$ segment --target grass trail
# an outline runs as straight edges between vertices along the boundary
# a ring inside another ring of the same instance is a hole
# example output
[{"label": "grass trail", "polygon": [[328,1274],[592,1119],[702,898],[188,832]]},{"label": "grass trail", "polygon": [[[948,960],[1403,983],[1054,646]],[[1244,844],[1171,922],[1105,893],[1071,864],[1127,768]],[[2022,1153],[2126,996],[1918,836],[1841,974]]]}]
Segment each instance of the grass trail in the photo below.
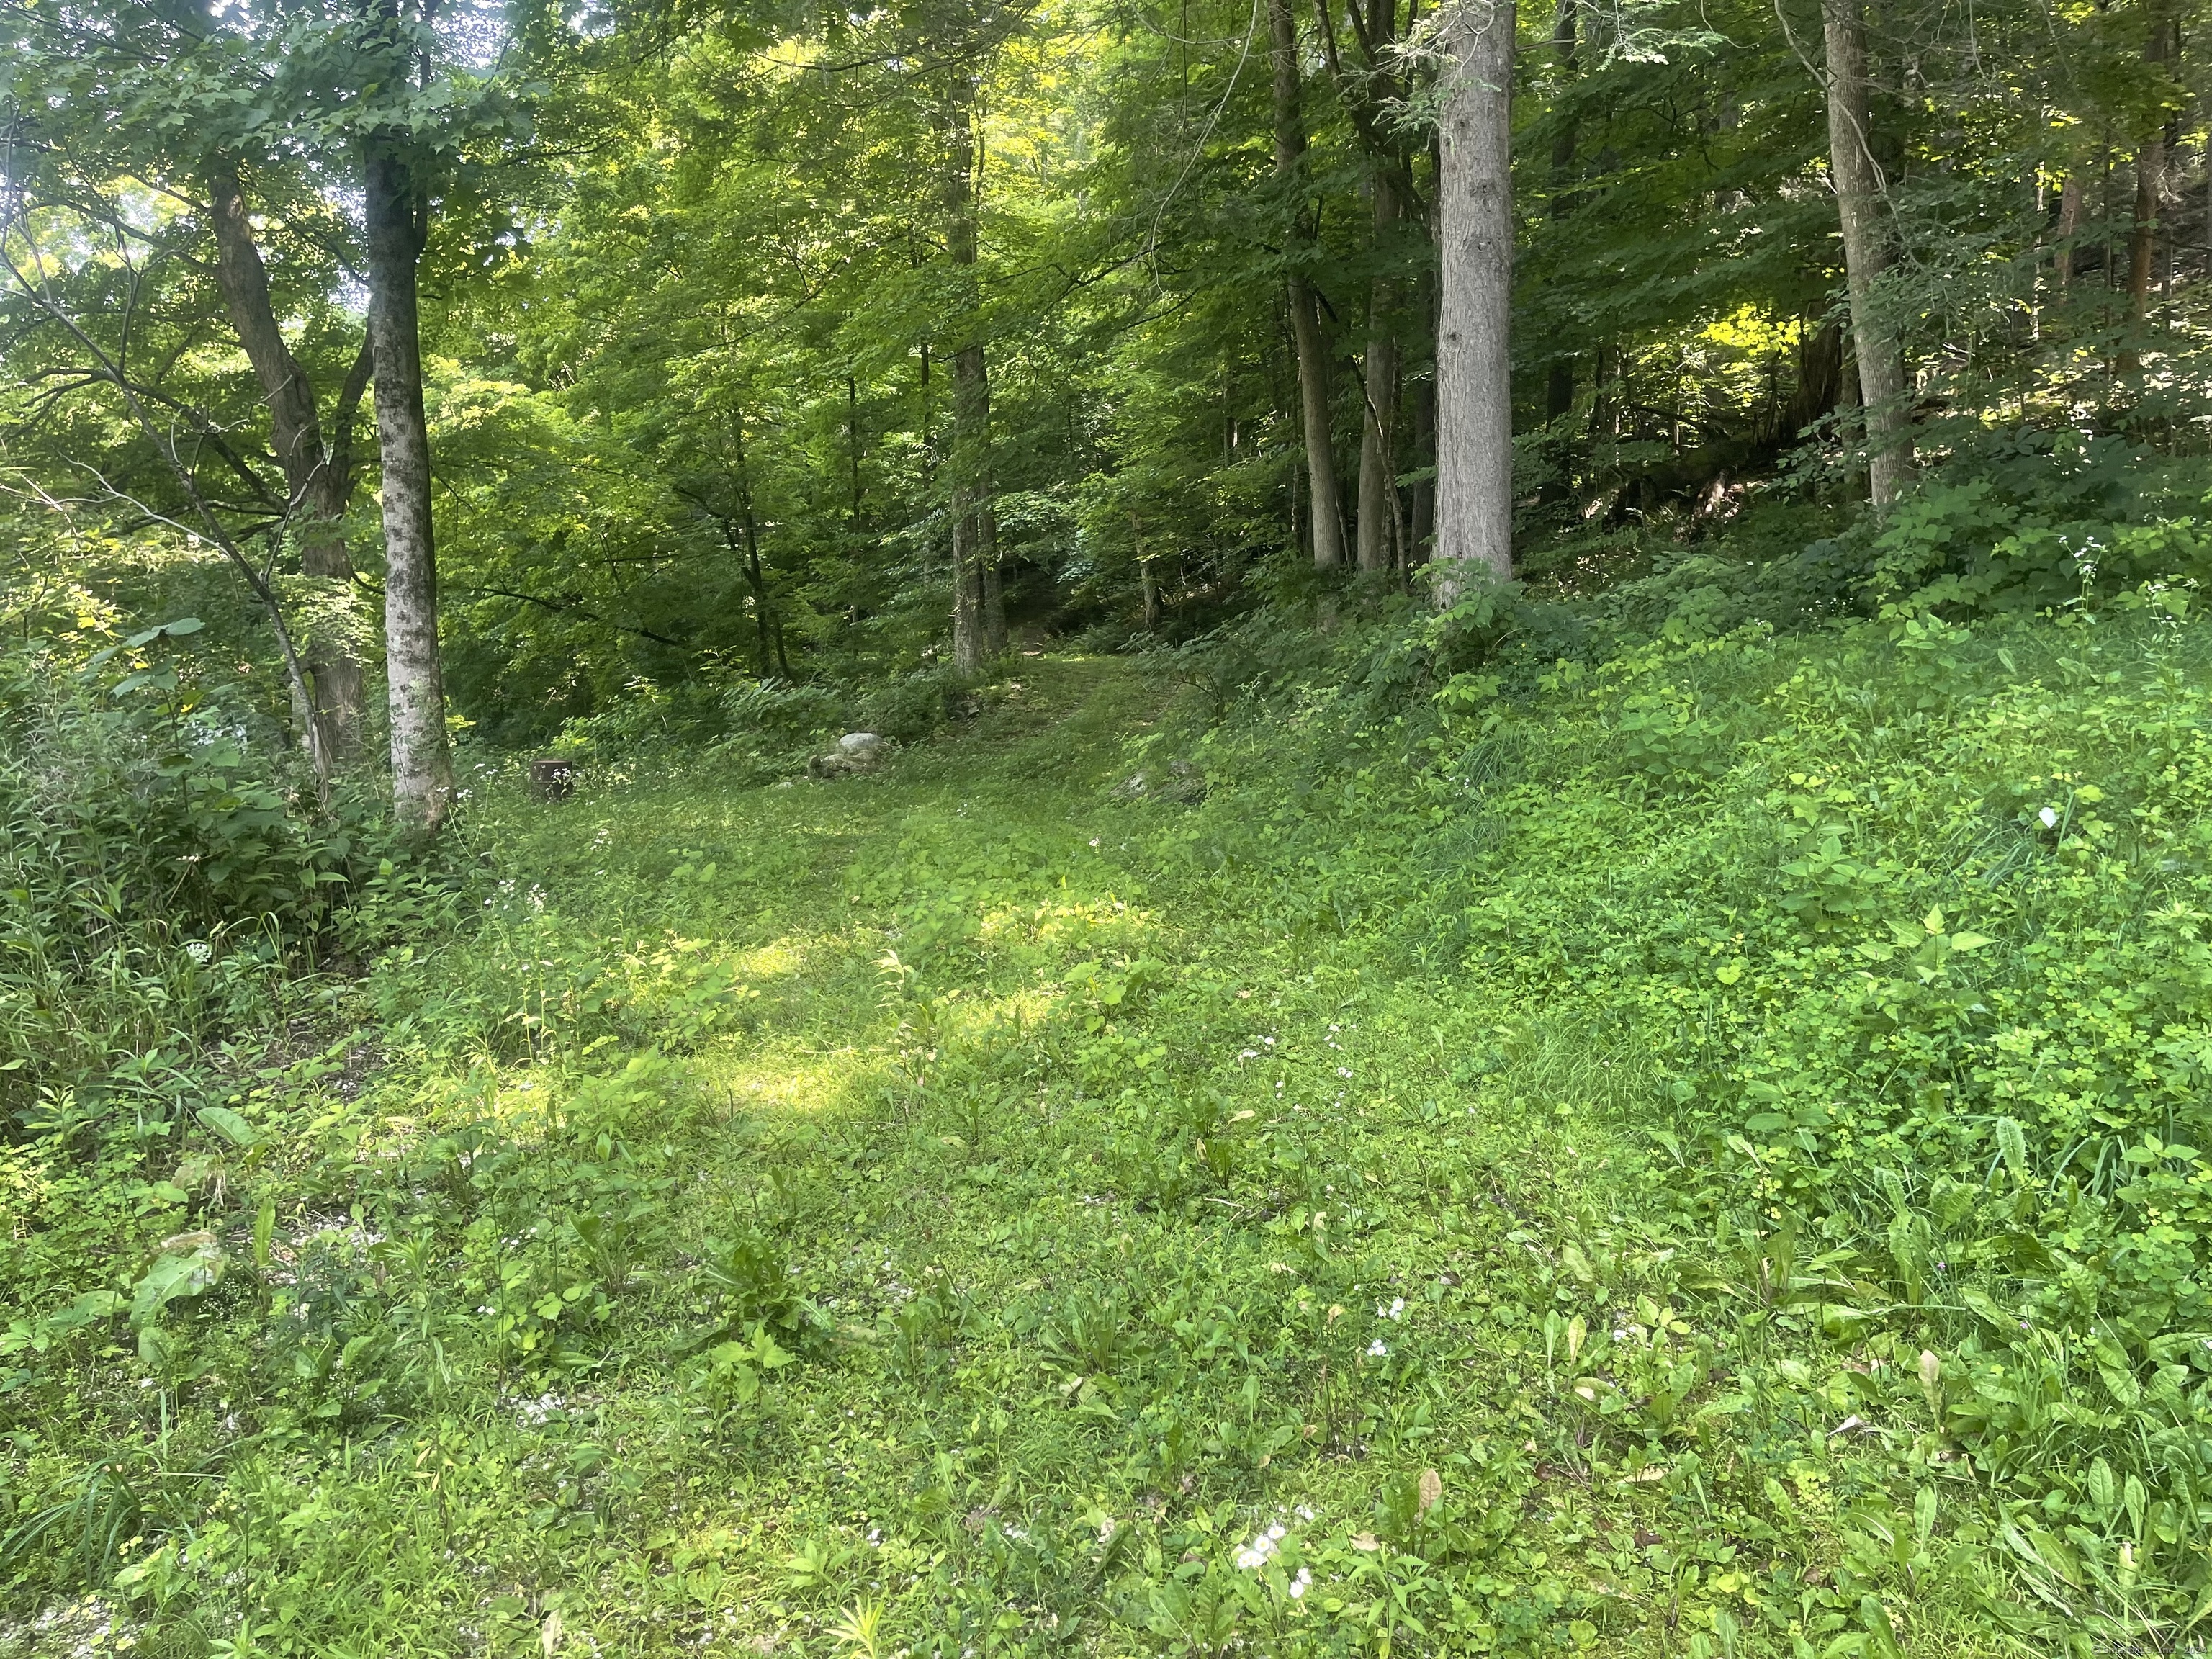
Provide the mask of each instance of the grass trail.
[{"label": "grass trail", "polygon": [[[1351,936],[1267,933],[1238,880],[1188,856],[1188,807],[1113,793],[1165,694],[1130,662],[1036,659],[970,728],[859,781],[729,790],[703,773],[609,785],[551,808],[495,790],[468,830],[507,877],[470,939],[379,976],[390,1042],[434,1055],[410,1082],[393,1073],[319,1164],[301,1143],[268,1285],[210,1314],[195,1381],[161,1391],[167,1469],[221,1468],[223,1497],[124,1576],[159,1611],[144,1644],[164,1652],[377,1654],[1472,1652],[1498,1648],[1689,1655],[1886,1651],[1888,1604],[1834,1595],[1840,1513],[1881,1495],[1814,1392],[1777,1414],[1724,1391],[1764,1335],[1695,1312],[1679,1288],[1683,1241],[1651,1219],[1650,1091],[1636,1053],[1467,1002]],[[1977,1651],[1939,1597],[1894,1618],[1957,1653]],[[1615,1401],[1679,1405],[1668,1431],[1607,1434]],[[222,1379],[258,1365],[258,1397]]]}]

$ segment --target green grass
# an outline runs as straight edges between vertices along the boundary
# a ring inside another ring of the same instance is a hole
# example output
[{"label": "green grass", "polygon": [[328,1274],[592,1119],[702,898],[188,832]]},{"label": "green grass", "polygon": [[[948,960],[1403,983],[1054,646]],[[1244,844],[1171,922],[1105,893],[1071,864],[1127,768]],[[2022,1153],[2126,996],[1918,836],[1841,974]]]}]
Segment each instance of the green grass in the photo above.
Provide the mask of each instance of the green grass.
[{"label": "green grass", "polygon": [[[1859,934],[1802,930],[1801,887],[1839,917],[1866,896],[1850,874],[1789,875],[1790,742],[1878,777],[1891,711],[1826,701],[1821,722],[1776,702],[1809,661],[1846,686],[1848,662],[1758,647],[1655,654],[1593,699],[1570,684],[1534,709],[1431,729],[1323,697],[1238,716],[1209,737],[1177,724],[1157,664],[1036,659],[969,728],[858,781],[743,788],[645,763],[546,806],[487,775],[462,831],[484,864],[481,921],[446,944],[392,953],[328,1015],[228,1074],[231,1111],[89,1182],[68,1147],[35,1141],[0,1152],[14,1234],[0,1397],[14,1601],[0,1653],[58,1653],[100,1626],[155,1654],[1570,1652],[1702,1656],[2053,1652],[2075,1638],[2179,1643],[2195,1591],[2149,1534],[2197,1525],[2193,1493],[2138,1480],[2062,1356],[2028,1428],[1994,1426],[1970,1370],[2012,1362],[1949,1290],[1904,1291],[1889,1212],[1838,1223],[1890,1165],[1750,1130],[1732,1065],[1765,1037],[1765,1081],[1845,1062],[1835,1012],[1815,1006]],[[1177,752],[1213,780],[1205,803],[1118,798],[1117,780]],[[222,1273],[131,1317],[151,1264],[198,1251]],[[1904,863],[1872,883],[1866,929],[1926,908]],[[1879,830],[1841,801],[1863,840],[1949,843],[1951,820]],[[2031,1179],[1996,1170],[1983,1189],[2027,1216]],[[1944,1194],[1915,1187],[1899,1262]],[[1957,738],[1983,708],[1960,694],[1940,717]],[[2024,1269],[1996,1259],[1983,1283],[2011,1295]]]}]

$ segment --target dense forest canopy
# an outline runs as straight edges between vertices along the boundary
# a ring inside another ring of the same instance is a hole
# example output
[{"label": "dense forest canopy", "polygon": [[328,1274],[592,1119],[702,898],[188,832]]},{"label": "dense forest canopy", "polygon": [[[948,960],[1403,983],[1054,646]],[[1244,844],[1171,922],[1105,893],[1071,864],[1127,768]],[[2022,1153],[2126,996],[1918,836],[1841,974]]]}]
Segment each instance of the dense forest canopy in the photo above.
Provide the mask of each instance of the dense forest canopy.
[{"label": "dense forest canopy", "polygon": [[[575,721],[726,730],[746,687],[902,675],[941,656],[969,671],[1015,635],[1104,626],[1188,638],[1314,563],[1373,588],[1417,591],[1443,534],[1509,489],[1513,573],[1543,592],[1642,573],[1760,508],[1802,546],[1923,462],[2107,434],[2159,456],[2194,453],[2203,421],[2197,285],[2212,252],[2189,19],[2173,7],[1561,5],[1516,19],[1510,148],[1510,409],[1438,458],[1439,390],[1474,382],[1437,356],[1474,309],[1447,210],[1483,187],[1437,118],[1480,82],[1454,33],[1468,18],[1406,6],[921,4],[821,15],[798,9],[268,4],[22,4],[8,12],[8,532],[19,558],[102,597],[226,584],[199,573],[226,539],[273,585],[267,598],[357,724],[382,623],[369,355],[374,156],[388,154],[419,247],[421,374],[446,684],[455,709],[500,743],[547,743]],[[1859,226],[1861,283],[1847,284],[1845,219]]]}]

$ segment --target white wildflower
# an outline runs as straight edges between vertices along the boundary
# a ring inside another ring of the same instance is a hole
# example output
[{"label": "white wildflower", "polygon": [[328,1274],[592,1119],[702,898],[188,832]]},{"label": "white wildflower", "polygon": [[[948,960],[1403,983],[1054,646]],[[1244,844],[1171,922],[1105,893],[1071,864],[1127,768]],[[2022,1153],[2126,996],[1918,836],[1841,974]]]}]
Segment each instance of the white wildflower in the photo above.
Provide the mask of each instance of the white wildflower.
[{"label": "white wildflower", "polygon": [[1389,1350],[1385,1343],[1378,1339],[1370,1343],[1366,1352],[1369,1357],[1379,1358],[1387,1356]]},{"label": "white wildflower", "polygon": [[2040,811],[2037,817],[2045,828],[2054,828],[2058,821],[2058,814],[2055,809],[2046,806]]},{"label": "white wildflower", "polygon": [[1310,1570],[1303,1565],[1288,1586],[1288,1594],[1293,1600],[1302,1598],[1311,1586],[1312,1580]]},{"label": "white wildflower", "polygon": [[1252,1541],[1239,1550],[1234,1558],[1236,1565],[1242,1570],[1252,1571],[1261,1568],[1275,1554],[1285,1529],[1279,1524],[1257,1535]]}]

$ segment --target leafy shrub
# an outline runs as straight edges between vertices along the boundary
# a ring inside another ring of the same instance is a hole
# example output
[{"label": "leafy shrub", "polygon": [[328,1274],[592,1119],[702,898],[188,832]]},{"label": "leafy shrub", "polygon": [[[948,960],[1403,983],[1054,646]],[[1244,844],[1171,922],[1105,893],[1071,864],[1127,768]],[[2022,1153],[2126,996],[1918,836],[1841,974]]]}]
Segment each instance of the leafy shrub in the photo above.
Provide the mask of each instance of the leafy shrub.
[{"label": "leafy shrub", "polygon": [[[0,1105],[51,1124],[58,1114],[134,1094],[165,1121],[182,1097],[149,1081],[177,1075],[182,1056],[224,1032],[269,1021],[289,972],[321,964],[340,944],[356,947],[426,919],[429,894],[449,883],[382,824],[374,802],[352,799],[319,813],[275,731],[240,689],[203,672],[186,643],[198,627],[186,619],[134,635],[79,664],[37,642],[0,654]],[[412,884],[415,909],[395,915],[396,890]]]},{"label": "leafy shrub", "polygon": [[1844,538],[1868,552],[1863,590],[1870,601],[1944,608],[1948,615],[2021,614],[2100,602],[2154,582],[2201,585],[2212,556],[2212,537],[2199,520],[2206,483],[2201,465],[2164,462],[2115,436],[2020,430],[1986,434],[1957,454],[1882,521],[1864,520]]}]

